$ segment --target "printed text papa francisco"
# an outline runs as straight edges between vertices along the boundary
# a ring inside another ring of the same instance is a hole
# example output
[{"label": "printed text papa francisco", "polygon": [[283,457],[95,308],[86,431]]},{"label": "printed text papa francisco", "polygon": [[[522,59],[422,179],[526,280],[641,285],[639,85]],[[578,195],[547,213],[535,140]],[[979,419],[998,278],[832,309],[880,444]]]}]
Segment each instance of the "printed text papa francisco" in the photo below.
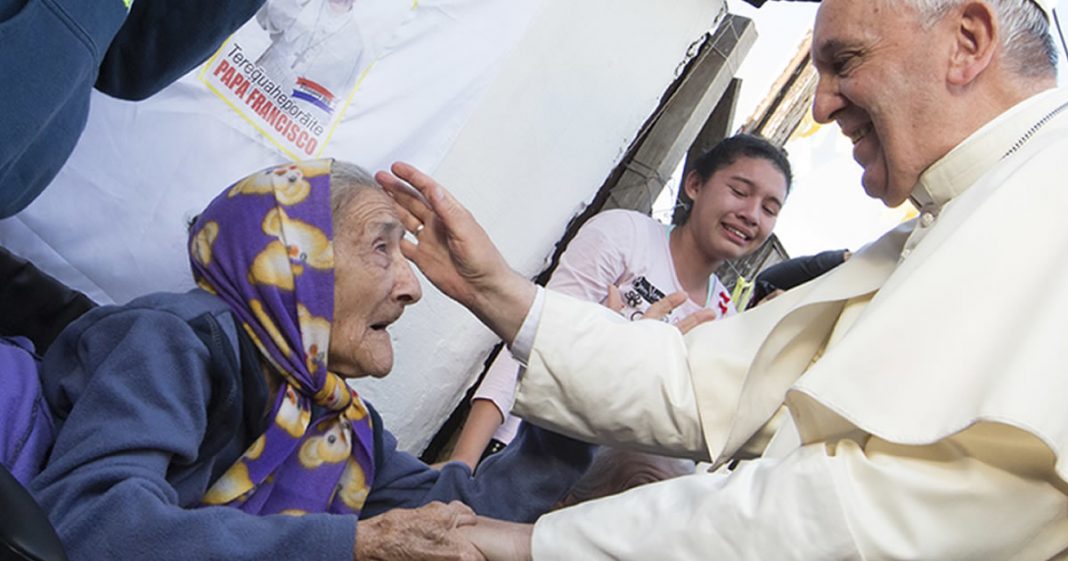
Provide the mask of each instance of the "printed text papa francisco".
[{"label": "printed text papa francisco", "polygon": [[219,62],[212,74],[255,113],[265,121],[268,126],[307,155],[313,155],[318,145],[318,138],[322,137],[325,128],[315,117],[300,108],[286,93],[280,85],[270,79],[262,69],[244,55],[241,46],[235,43],[226,57]]}]

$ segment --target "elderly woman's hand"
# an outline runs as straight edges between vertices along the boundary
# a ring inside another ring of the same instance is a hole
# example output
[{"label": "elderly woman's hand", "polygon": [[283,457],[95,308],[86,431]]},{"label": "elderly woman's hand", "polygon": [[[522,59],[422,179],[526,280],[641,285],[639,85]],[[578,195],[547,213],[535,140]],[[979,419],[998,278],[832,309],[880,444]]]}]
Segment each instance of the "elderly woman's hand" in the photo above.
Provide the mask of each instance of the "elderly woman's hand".
[{"label": "elderly woman's hand", "polygon": [[430,177],[408,164],[396,163],[391,168],[393,173],[379,172],[375,178],[394,199],[402,221],[407,229],[415,235],[417,243],[404,240],[401,246],[405,256],[414,262],[429,280],[443,292],[468,308],[503,339],[510,343],[514,338],[534,298],[536,287],[511,269],[485,232],[466,208]]},{"label": "elderly woman's hand", "polygon": [[354,561],[484,561],[484,556],[459,529],[476,523],[477,517],[469,507],[457,501],[448,504],[434,502],[416,509],[396,509],[358,523],[356,543],[354,549]]}]

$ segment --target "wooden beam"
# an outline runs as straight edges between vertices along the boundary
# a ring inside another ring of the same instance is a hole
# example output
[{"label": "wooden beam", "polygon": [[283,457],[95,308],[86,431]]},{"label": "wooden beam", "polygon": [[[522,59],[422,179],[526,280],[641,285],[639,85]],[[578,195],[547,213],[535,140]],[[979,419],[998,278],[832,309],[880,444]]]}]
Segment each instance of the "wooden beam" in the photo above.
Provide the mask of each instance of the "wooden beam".
[{"label": "wooden beam", "polygon": [[692,170],[693,164],[699,157],[730,135],[738,96],[740,92],[742,83],[741,79],[733,78],[729,84],[721,99],[687,152],[683,171],[676,186],[676,200],[675,211],[672,217],[672,222],[677,225],[681,223],[685,215],[683,196],[683,186],[686,175]]},{"label": "wooden beam", "polygon": [[745,55],[755,42],[756,32],[752,20],[728,13],[724,20],[696,58],[678,87],[662,106],[632,155],[622,163],[623,171],[615,185],[608,186],[609,192],[602,208],[624,208],[649,213],[656,198],[702,130],[730,84]]},{"label": "wooden beam", "polygon": [[780,146],[785,144],[809,111],[814,97],[818,78],[810,58],[811,41],[812,37],[810,31],[799,46],[795,56],[771,89],[771,93],[758,107],[754,114],[742,128],[742,132],[757,134]]}]

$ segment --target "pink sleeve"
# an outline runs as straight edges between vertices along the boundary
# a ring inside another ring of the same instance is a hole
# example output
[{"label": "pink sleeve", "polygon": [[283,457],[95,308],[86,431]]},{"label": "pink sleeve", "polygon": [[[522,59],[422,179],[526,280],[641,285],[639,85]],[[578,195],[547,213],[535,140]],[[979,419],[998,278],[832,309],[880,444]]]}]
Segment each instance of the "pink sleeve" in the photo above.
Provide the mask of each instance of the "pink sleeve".
[{"label": "pink sleeve", "polygon": [[521,364],[513,358],[509,350],[505,348],[498,355],[486,373],[472,399],[484,399],[492,402],[500,410],[502,417],[507,418],[512,407],[517,383],[517,374]]},{"label": "pink sleeve", "polygon": [[[600,303],[606,298],[608,286],[617,282],[626,269],[625,258],[628,248],[635,237],[635,226],[629,211],[611,210],[594,216],[578,232],[562,255],[558,266],[547,285],[548,288],[585,300]],[[471,400],[484,399],[492,402],[500,411],[505,421],[495,438],[505,442],[509,432],[514,435],[519,420],[509,414],[514,402],[518,371],[521,365],[507,349],[503,349],[492,363]]]},{"label": "pink sleeve", "polygon": [[602,303],[606,297],[608,285],[617,283],[626,270],[626,256],[631,250],[635,236],[635,225],[629,211],[614,210],[604,212],[590,219],[578,232],[562,255],[559,264],[547,286],[555,291],[596,303]]}]

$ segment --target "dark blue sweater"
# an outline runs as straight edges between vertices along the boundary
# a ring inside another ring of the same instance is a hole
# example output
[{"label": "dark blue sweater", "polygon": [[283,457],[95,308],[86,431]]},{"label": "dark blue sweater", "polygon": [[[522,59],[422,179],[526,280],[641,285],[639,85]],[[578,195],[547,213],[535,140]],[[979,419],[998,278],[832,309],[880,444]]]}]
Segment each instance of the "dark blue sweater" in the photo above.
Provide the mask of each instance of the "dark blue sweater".
[{"label": "dark blue sweater", "polygon": [[5,74],[0,93],[0,218],[9,217],[25,207],[47,186],[71,153],[86,123],[92,86],[110,95],[131,100],[146,98],[183,75],[209,56],[234,31],[254,14],[264,0],[135,0],[128,15],[123,0],[0,0],[0,67]]},{"label": "dark blue sweater", "polygon": [[[42,388],[56,419],[58,437],[47,467],[32,483],[32,491],[50,516],[72,560],[262,560],[266,559],[351,560],[357,525],[355,517],[330,514],[254,516],[226,507],[195,508],[206,489],[261,433],[267,394],[251,345],[241,342],[230,311],[222,301],[199,290],[184,294],[154,294],[122,306],[97,308],[71,325],[52,345],[42,364]],[[531,521],[558,500],[589,464],[592,447],[530,426],[511,447],[484,462],[475,477],[463,464],[451,463],[438,472],[396,448],[396,441],[375,414],[376,476],[361,517],[372,516],[396,507],[415,507],[433,500],[463,500],[481,514],[516,521]]]}]

